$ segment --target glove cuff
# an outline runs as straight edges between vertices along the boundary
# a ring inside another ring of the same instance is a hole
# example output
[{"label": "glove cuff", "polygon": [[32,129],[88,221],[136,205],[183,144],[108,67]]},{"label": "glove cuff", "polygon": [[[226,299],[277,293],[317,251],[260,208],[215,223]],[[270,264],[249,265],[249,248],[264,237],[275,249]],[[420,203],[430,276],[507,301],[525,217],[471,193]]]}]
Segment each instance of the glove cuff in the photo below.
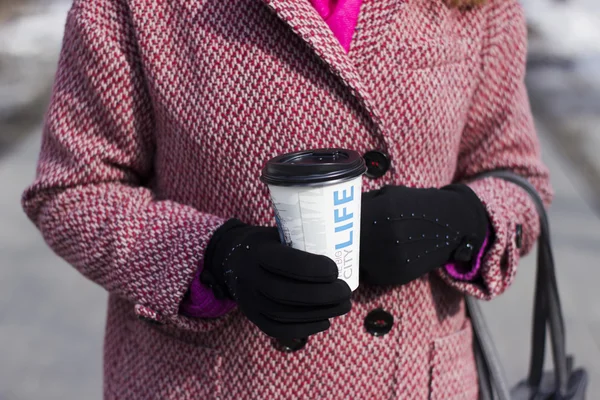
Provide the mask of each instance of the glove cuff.
[{"label": "glove cuff", "polygon": [[227,221],[214,232],[207,246],[204,257],[204,267],[200,277],[200,281],[212,290],[216,298],[221,299],[229,298],[233,299],[225,280],[223,268],[224,259],[227,253],[227,249],[231,247],[232,239],[232,232],[236,231],[235,235],[237,238],[237,231],[251,226],[237,219],[234,218]]},{"label": "glove cuff", "polygon": [[481,250],[486,240],[491,224],[485,207],[475,192],[468,186],[464,184],[452,184],[442,188],[442,190],[454,192],[457,196],[457,211],[462,214],[464,231],[463,236],[460,243],[452,255],[452,261],[465,262],[474,262]]}]

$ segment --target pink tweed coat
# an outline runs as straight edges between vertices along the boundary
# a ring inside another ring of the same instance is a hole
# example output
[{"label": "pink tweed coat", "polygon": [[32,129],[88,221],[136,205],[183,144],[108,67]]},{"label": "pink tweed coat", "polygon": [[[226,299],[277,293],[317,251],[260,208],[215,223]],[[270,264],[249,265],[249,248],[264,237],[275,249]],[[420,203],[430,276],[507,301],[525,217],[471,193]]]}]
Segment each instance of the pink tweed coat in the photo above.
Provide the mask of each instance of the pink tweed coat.
[{"label": "pink tweed coat", "polygon": [[[37,179],[24,193],[23,207],[55,252],[110,293],[104,355],[104,396],[108,399],[476,399],[477,393],[471,329],[462,298],[465,292],[487,300],[502,293],[513,281],[520,256],[531,248],[539,229],[534,206],[520,188],[493,178],[469,183],[487,208],[495,232],[478,281],[470,283],[455,281],[440,270],[402,287],[373,287],[363,284],[354,294],[352,312],[332,321],[331,329],[310,338],[304,350],[283,353],[237,310],[217,319],[193,319],[178,315],[178,307],[199,265],[212,232],[231,216],[255,224],[274,224],[266,186],[258,180],[264,161],[277,154],[308,148],[338,146],[360,151],[381,150],[390,155],[391,169],[380,179],[364,179],[365,191],[392,184],[434,188],[496,168],[509,168],[531,179],[548,202],[551,197],[546,168],[540,162],[538,145],[523,81],[526,40],[524,15],[516,0],[490,0],[488,5],[467,12],[449,8],[440,0],[364,0],[350,51],[346,54],[308,0],[76,0],[69,17],[51,104],[45,122]],[[380,307],[395,318],[391,331],[375,338],[363,327],[366,314]]]}]

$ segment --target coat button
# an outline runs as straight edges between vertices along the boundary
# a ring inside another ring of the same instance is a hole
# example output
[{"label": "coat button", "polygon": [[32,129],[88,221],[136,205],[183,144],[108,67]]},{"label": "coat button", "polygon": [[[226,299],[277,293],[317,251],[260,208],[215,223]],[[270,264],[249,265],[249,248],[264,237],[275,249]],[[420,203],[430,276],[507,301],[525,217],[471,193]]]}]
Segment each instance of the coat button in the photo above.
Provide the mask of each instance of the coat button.
[{"label": "coat button", "polygon": [[392,328],[393,324],[393,316],[389,313],[380,308],[372,311],[366,316],[364,324],[367,332],[375,336],[383,336],[387,334]]},{"label": "coat button", "polygon": [[522,239],[523,233],[523,229],[521,224],[517,224],[516,227],[516,236],[515,240],[516,246],[519,250],[522,246],[522,242],[523,238]]},{"label": "coat button", "polygon": [[297,351],[303,349],[307,343],[307,338],[300,338],[296,339],[273,339],[273,346],[278,350],[285,353],[289,353]]},{"label": "coat button", "polygon": [[380,177],[384,175],[389,169],[390,165],[390,161],[388,156],[383,152],[374,150],[366,152],[363,157],[367,166],[367,170],[365,174],[368,178],[375,179]]}]

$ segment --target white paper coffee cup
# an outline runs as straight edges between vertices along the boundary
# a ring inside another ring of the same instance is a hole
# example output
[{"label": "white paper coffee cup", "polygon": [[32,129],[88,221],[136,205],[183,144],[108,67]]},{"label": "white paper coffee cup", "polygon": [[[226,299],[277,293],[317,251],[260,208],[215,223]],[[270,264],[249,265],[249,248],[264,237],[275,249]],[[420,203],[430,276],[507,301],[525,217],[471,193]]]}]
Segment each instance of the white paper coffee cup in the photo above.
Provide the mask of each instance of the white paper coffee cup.
[{"label": "white paper coffee cup", "polygon": [[366,169],[363,159],[359,154],[353,151],[341,149],[323,149],[288,154],[274,158],[268,163],[261,178],[268,184],[282,242],[297,249],[330,257],[338,265],[338,277],[346,282],[354,292],[359,286],[359,265],[362,175]]}]

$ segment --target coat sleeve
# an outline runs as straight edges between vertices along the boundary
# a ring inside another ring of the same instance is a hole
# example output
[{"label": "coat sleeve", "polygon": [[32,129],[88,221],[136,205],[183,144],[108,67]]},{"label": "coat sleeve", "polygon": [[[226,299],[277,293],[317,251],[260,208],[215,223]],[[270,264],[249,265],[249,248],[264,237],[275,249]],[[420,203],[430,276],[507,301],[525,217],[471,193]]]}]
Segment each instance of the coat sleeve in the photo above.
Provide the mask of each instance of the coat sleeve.
[{"label": "coat sleeve", "polygon": [[45,120],[36,180],[23,194],[22,205],[29,218],[34,222],[51,248],[88,278],[101,285],[112,293],[129,299],[138,315],[161,322],[178,321],[184,325],[202,324],[177,315],[179,305],[202,259],[203,252],[212,233],[224,220],[179,203],[158,199],[148,186],[152,178],[155,122],[129,15],[124,3],[104,1],[101,5],[90,2],[75,3],[68,15],[64,40],[50,106]]},{"label": "coat sleeve", "polygon": [[550,203],[552,195],[547,170],[540,159],[540,149],[524,81],[527,47],[527,29],[523,9],[516,0],[492,0],[485,11],[488,19],[481,50],[480,82],[474,93],[467,121],[461,141],[455,181],[468,182],[485,206],[490,219],[492,231],[491,240],[483,260],[478,278],[472,282],[465,282],[451,278],[446,269],[440,269],[439,273],[446,282],[461,291],[483,299],[490,299],[504,292],[513,281],[520,258],[531,250],[539,234],[539,221],[535,206],[526,192],[513,184],[494,177],[470,182],[473,176],[481,172],[499,169],[508,169],[528,179],[537,189],[546,203]]}]

